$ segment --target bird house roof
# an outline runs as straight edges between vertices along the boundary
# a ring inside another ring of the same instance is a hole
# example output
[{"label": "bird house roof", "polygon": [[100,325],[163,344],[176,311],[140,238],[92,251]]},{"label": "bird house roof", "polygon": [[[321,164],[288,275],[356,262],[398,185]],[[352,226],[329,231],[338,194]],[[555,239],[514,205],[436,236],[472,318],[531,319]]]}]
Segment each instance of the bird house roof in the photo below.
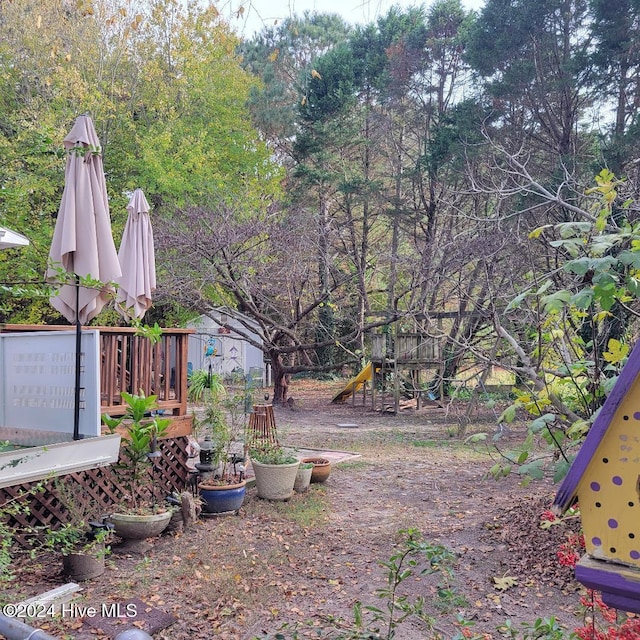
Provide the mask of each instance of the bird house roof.
[{"label": "bird house roof", "polygon": [[[596,454],[605,436],[620,405],[632,388],[640,371],[640,343],[634,347],[613,388],[597,416],[584,442],[572,464],[569,471],[557,492],[553,506],[563,512],[570,506],[577,493],[579,484],[587,470],[589,464]],[[640,420],[640,397],[637,402],[638,410],[632,415],[635,419]]]}]

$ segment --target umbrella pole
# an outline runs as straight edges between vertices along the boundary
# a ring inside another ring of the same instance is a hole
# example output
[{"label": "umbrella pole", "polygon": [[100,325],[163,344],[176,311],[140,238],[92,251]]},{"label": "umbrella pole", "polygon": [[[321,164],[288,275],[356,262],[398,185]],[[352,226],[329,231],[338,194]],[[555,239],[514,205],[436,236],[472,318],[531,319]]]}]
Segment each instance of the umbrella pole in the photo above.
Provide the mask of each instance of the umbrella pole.
[{"label": "umbrella pole", "polygon": [[74,412],[73,435],[74,440],[80,440],[79,428],[80,408],[80,384],[81,362],[81,324],[79,318],[79,277],[77,274],[75,279],[76,291],[76,334],[75,357],[75,378],[74,401]]}]

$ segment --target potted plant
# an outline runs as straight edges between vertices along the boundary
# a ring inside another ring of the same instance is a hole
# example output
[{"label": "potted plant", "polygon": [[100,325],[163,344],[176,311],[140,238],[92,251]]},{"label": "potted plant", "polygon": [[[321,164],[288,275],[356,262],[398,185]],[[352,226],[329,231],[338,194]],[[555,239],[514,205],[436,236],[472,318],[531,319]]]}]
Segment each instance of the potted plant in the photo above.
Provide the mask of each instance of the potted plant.
[{"label": "potted plant", "polygon": [[329,459],[311,457],[309,458],[303,458],[302,463],[311,463],[313,467],[311,477],[311,483],[321,483],[326,481],[330,475],[331,471],[331,464]]},{"label": "potted plant", "polygon": [[105,572],[105,557],[110,551],[111,528],[96,517],[93,504],[87,497],[80,484],[68,477],[56,479],[55,487],[57,495],[66,514],[68,521],[56,529],[47,529],[44,539],[45,548],[62,553],[63,572],[74,581],[83,581],[98,577]]},{"label": "potted plant", "polygon": [[188,378],[188,397],[192,402],[199,403],[203,401],[208,391],[215,395],[220,394],[225,392],[221,376],[213,372],[202,369],[198,369],[189,373]]},{"label": "potted plant", "polygon": [[264,447],[251,449],[250,454],[251,462],[255,476],[258,497],[270,500],[289,500],[293,494],[294,486],[300,460],[281,446],[271,445],[265,445]]},{"label": "potted plant", "polygon": [[298,468],[294,484],[294,490],[299,493],[303,493],[307,491],[310,485],[312,472],[314,467],[313,463],[305,462],[301,462]]},{"label": "potted plant", "polygon": [[116,481],[125,488],[124,504],[120,505],[118,511],[110,515],[109,519],[113,524],[117,535],[125,540],[142,540],[160,535],[171,519],[172,509],[163,503],[159,504],[156,496],[154,482],[154,468],[161,454],[158,450],[158,440],[167,430],[169,421],[152,414],[157,407],[157,396],[134,395],[122,392],[122,397],[127,405],[127,413],[122,417],[116,419],[103,414],[102,420],[112,433],[119,429],[123,436],[119,462],[112,466]]},{"label": "potted plant", "polygon": [[68,523],[57,529],[48,531],[45,542],[45,546],[62,554],[63,568],[64,574],[75,581],[84,581],[98,577],[105,572],[105,557],[110,551],[108,544],[111,534],[111,529],[99,523],[88,523],[81,521],[77,523]]},{"label": "potted plant", "polygon": [[244,461],[243,446],[239,438],[242,427],[242,419],[245,400],[244,395],[240,394],[229,395],[222,382],[218,381],[214,384],[209,384],[203,396],[204,408],[196,422],[196,428],[205,434],[201,447],[200,464],[196,465],[200,472],[199,494],[202,500],[204,513],[217,514],[231,512],[238,512],[244,501],[246,493],[246,483],[244,475]]}]

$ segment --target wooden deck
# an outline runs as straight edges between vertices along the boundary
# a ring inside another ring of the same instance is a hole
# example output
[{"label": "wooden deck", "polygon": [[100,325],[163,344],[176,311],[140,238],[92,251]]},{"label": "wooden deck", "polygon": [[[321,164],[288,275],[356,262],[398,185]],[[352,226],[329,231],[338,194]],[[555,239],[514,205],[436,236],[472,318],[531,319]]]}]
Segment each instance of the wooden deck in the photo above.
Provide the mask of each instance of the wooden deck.
[{"label": "wooden deck", "polygon": [[[158,408],[174,421],[170,435],[187,435],[191,430],[191,417],[187,412],[187,369],[188,337],[195,329],[163,328],[160,341],[154,344],[147,338],[135,335],[135,329],[130,327],[99,327],[89,326],[82,329],[98,330],[100,335],[100,396],[101,412],[115,416],[124,414],[127,406],[122,402],[121,391],[133,394],[158,395]],[[0,332],[68,331],[75,328],[67,325],[34,325],[4,324],[0,327]]]},{"label": "wooden deck", "polygon": [[[100,374],[100,412],[115,416],[125,414],[127,407],[121,396],[122,392],[158,395],[158,407],[171,422],[168,431],[159,443],[161,457],[157,465],[155,485],[159,501],[171,491],[183,491],[189,482],[188,451],[193,417],[187,413],[187,346],[189,334],[194,333],[194,329],[163,329],[160,341],[153,345],[149,339],[135,335],[135,329],[127,327],[99,327],[89,326],[82,328],[99,332]],[[37,483],[26,477],[0,489],[0,505],[19,496],[30,507],[9,520],[9,525],[29,531],[32,526],[56,527],[68,520],[68,515],[61,507],[54,480],[47,480],[44,491],[32,491]],[[108,465],[67,473],[66,477],[80,486],[82,495],[93,504],[96,514],[109,513],[121,500],[124,492]],[[67,325],[30,325],[0,324],[0,332],[75,331],[75,327]],[[126,438],[125,426],[117,431]]]}]

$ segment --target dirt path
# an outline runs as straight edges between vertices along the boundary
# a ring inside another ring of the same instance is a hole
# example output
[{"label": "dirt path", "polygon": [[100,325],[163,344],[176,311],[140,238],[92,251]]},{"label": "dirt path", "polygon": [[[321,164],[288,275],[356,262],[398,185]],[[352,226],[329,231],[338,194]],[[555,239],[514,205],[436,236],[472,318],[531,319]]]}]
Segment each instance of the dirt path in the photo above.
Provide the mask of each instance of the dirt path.
[{"label": "dirt path", "polygon": [[[286,623],[297,626],[301,637],[316,637],[317,626],[327,627],[333,617],[353,622],[352,607],[357,601],[385,608],[374,592],[387,583],[380,561],[388,560],[403,538],[397,531],[411,527],[418,529],[429,543],[446,547],[457,556],[450,579],[437,574],[410,579],[402,587],[410,597],[423,596],[435,624],[406,623],[397,631],[398,640],[450,639],[455,635],[457,614],[475,623],[474,629],[497,639],[496,627],[510,617],[515,623],[553,615],[571,629],[577,625],[578,595],[569,570],[558,567],[554,552],[566,533],[558,526],[546,532],[538,527],[540,512],[548,505],[554,489],[549,484],[519,488],[516,476],[497,482],[485,476],[491,459],[454,437],[456,423],[441,410],[394,417],[347,406],[329,405],[332,387],[301,383],[294,389],[295,409],[275,409],[280,438],[290,446],[349,450],[362,457],[334,466],[329,481],[280,505],[259,500],[252,489],[239,517],[204,519],[194,530],[158,539],[147,557],[111,556],[106,577],[84,585],[84,602],[94,604],[136,598],[175,617],[175,623],[154,637],[169,640],[218,638],[233,640],[248,640],[274,632]],[[48,558],[25,563],[19,586],[24,591],[49,589],[63,580]],[[64,620],[49,624],[50,632],[63,630],[78,640],[104,637],[84,620]],[[493,578],[513,578],[513,585],[500,591]],[[290,626],[283,637],[294,637]]]},{"label": "dirt path", "polygon": [[[430,543],[444,545],[458,556],[452,588],[456,595],[430,608],[443,638],[451,638],[457,630],[452,623],[457,613],[475,622],[477,630],[495,634],[496,626],[508,619],[533,622],[537,617],[555,616],[571,629],[581,622],[574,616],[578,608],[578,586],[573,582],[571,570],[558,566],[555,552],[567,533],[561,526],[547,531],[539,529],[541,511],[549,506],[555,488],[549,483],[522,488],[516,475],[498,482],[485,476],[492,463],[486,452],[465,446],[457,434],[456,410],[431,408],[397,416],[375,414],[366,408],[329,404],[330,394],[312,384],[299,386],[294,410],[277,410],[277,425],[287,444],[356,451],[362,455],[359,463],[337,466],[325,489],[330,506],[327,529],[314,536],[315,543],[330,560],[336,585],[322,608],[303,598],[294,605],[308,615],[342,615],[349,619],[349,609],[355,600],[380,606],[374,590],[385,585],[385,576],[377,562],[388,559],[399,539],[398,530],[410,527],[418,528]],[[412,583],[409,590],[428,599],[437,592],[439,576]],[[430,637],[423,625],[405,627],[396,637],[409,639]],[[497,589],[493,578],[514,577],[514,585],[504,591]],[[314,562],[302,551],[297,551],[296,562]],[[489,414],[480,428],[495,429]],[[347,429],[339,424],[359,425]]]}]

